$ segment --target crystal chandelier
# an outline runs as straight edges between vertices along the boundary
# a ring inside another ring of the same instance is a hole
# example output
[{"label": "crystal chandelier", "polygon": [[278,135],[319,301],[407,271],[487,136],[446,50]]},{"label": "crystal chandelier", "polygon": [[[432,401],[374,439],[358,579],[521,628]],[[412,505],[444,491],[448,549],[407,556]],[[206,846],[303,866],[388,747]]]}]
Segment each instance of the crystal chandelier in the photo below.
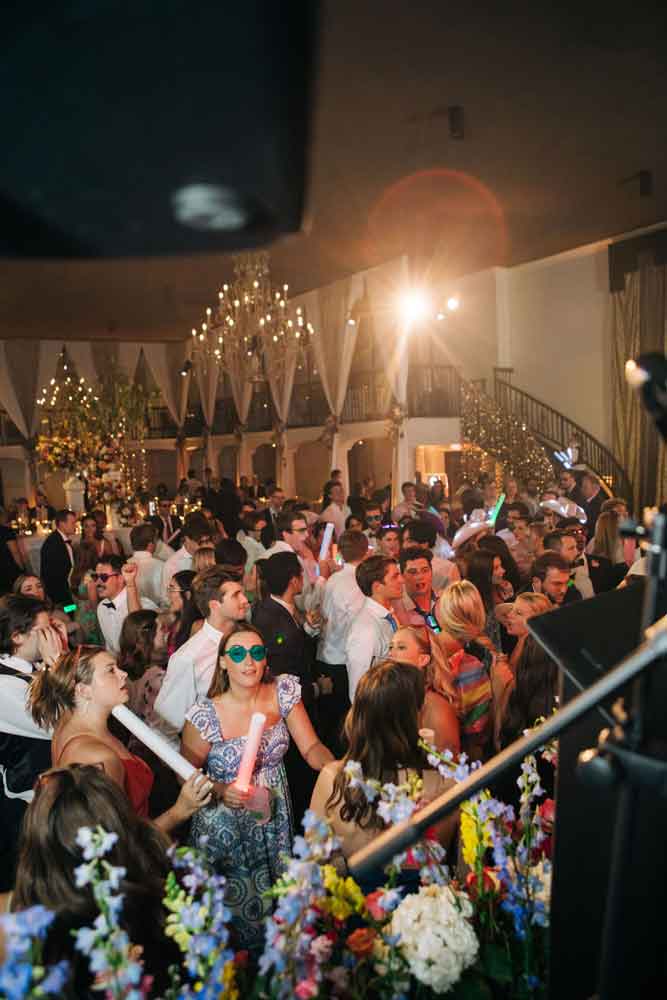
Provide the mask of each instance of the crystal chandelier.
[{"label": "crystal chandelier", "polygon": [[291,306],[287,297],[288,285],[284,284],[280,290],[273,290],[270,280],[268,252],[242,253],[233,257],[234,277],[230,284],[224,284],[218,294],[217,307],[206,309],[206,318],[199,329],[192,329],[192,361],[206,371],[214,364],[238,380],[256,383],[265,381],[268,371],[280,377],[289,359],[301,359],[308,349],[314,332],[312,324],[308,322],[303,308]]}]

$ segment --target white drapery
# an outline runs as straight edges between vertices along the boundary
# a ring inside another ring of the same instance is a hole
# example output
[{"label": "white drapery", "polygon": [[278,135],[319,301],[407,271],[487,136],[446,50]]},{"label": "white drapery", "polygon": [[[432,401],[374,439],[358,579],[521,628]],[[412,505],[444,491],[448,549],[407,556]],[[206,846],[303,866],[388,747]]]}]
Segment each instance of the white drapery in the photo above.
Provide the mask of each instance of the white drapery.
[{"label": "white drapery", "polygon": [[383,359],[384,370],[392,392],[398,403],[404,408],[407,402],[408,354],[408,328],[401,318],[397,300],[401,290],[409,288],[408,259],[404,256],[395,260],[366,272],[366,284],[369,295],[378,353]]},{"label": "white drapery", "polygon": [[364,275],[359,273],[301,297],[309,320],[313,323],[315,334],[312,341],[314,355],[323,390],[333,416],[339,419],[343,408],[347,391],[351,366],[357,339],[358,324],[351,325],[349,321],[364,293]]},{"label": "white drapery", "polygon": [[16,392],[10,368],[4,341],[0,341],[0,402],[19,431],[26,439],[30,436],[27,423]]},{"label": "white drapery", "polygon": [[68,356],[75,367],[77,375],[85,378],[86,382],[91,383],[95,383],[98,377],[93,354],[91,342],[87,341],[67,341],[64,345]]},{"label": "white drapery", "polygon": [[178,398],[176,394],[168,351],[168,345],[161,343],[145,343],[140,346],[146,362],[156,383],[160,390],[162,397],[172,419],[178,424],[179,412]]},{"label": "white drapery", "polygon": [[48,388],[51,380],[56,376],[58,359],[64,344],[60,341],[42,340],[40,344],[36,395],[33,404],[31,431],[32,435],[38,433],[43,411],[36,401],[43,388]]},{"label": "white drapery", "polygon": [[205,464],[214,470],[215,464],[215,456],[213,450],[212,431],[215,415],[217,388],[220,370],[217,364],[210,363],[204,370],[202,365],[196,365],[196,374],[203,414],[205,423],[204,431]]},{"label": "white drapery", "polygon": [[120,368],[127,376],[130,381],[134,380],[142,346],[140,343],[128,342],[122,342],[118,344],[118,363]]}]

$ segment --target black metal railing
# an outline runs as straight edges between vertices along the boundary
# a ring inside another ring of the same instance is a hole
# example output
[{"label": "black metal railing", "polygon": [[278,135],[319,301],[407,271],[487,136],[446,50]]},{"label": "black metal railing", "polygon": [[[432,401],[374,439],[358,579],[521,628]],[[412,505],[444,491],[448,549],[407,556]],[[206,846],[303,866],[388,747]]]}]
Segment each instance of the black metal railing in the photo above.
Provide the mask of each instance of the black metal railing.
[{"label": "black metal railing", "polygon": [[461,416],[461,376],[457,369],[452,366],[411,366],[408,374],[407,401],[409,417],[423,417],[453,418]]},{"label": "black metal railing", "polygon": [[575,440],[578,445],[578,462],[586,465],[606,483],[613,493],[630,501],[633,495],[629,477],[611,451],[579,425],[561,413],[510,383],[496,374],[494,381],[494,393],[497,404],[516,418],[546,446],[552,450],[565,451]]},{"label": "black metal railing", "polygon": [[393,397],[390,387],[385,375],[380,372],[367,372],[365,373],[355,373],[352,377],[347,391],[341,416],[343,422],[353,422],[385,419],[389,413]]},{"label": "black metal railing", "polygon": [[294,385],[288,419],[288,427],[300,427],[323,426],[329,414],[330,410],[320,381],[313,380],[307,383]]}]

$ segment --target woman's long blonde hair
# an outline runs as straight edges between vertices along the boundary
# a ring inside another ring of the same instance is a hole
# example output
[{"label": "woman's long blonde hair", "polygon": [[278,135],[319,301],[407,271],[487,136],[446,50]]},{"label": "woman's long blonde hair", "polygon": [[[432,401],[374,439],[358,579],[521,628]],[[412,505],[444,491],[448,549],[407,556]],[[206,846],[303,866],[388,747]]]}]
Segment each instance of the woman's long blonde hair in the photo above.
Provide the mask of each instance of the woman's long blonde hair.
[{"label": "woman's long blonde hair", "polygon": [[439,600],[437,618],[444,632],[463,645],[479,637],[484,630],[486,622],[486,613],[482,599],[478,590],[472,583],[466,580],[462,580],[448,586],[443,592]]}]

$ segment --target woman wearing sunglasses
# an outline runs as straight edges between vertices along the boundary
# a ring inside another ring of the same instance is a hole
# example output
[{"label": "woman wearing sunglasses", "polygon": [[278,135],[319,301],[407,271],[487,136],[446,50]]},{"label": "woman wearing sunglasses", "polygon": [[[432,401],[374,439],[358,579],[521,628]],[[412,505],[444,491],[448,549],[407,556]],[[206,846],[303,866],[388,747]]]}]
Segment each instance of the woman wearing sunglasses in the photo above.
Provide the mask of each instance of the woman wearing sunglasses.
[{"label": "woman wearing sunglasses", "polygon": [[[272,906],[261,896],[282,873],[281,853],[290,854],[293,835],[291,805],[283,761],[291,736],[306,762],[317,771],[334,758],[316,735],[302,702],[298,678],[286,673],[274,679],[267,668],[266,647],[261,633],[247,625],[237,625],[221,641],[217,666],[207,697],[198,700],[188,713],[182,735],[181,752],[197,767],[202,767],[214,783],[217,802],[200,811],[193,821],[191,836],[193,844],[206,834],[209,858],[228,881],[228,900],[241,947],[257,949],[263,944],[263,921]],[[234,787],[251,719],[254,712],[264,713],[266,721],[251,782],[269,789],[270,815],[268,821],[248,809],[249,795]]]}]

